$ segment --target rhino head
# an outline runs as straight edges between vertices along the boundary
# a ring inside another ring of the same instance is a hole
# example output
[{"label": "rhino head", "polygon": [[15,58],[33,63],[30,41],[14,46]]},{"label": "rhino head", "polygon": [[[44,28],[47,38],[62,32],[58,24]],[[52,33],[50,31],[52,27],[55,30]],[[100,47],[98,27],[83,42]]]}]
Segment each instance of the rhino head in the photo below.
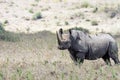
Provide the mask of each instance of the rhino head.
[{"label": "rhino head", "polygon": [[60,28],[58,32],[56,32],[58,43],[58,49],[63,50],[70,48],[71,44],[71,42],[69,34],[65,34],[63,33],[63,29],[61,27],[61,30]]}]

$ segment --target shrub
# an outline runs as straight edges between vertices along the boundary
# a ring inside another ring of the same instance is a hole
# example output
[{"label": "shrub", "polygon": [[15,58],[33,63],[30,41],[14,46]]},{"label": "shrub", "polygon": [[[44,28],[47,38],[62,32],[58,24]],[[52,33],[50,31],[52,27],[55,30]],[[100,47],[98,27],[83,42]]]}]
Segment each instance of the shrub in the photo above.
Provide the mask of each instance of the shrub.
[{"label": "shrub", "polygon": [[20,40],[17,34],[11,32],[5,31],[4,27],[3,29],[3,25],[4,24],[0,23],[0,40],[9,41],[16,42],[14,41],[19,41]]},{"label": "shrub", "polygon": [[60,22],[56,22],[57,26],[61,26],[61,23]]},{"label": "shrub", "polygon": [[36,0],[34,1],[39,2],[41,0]]},{"label": "shrub", "polygon": [[86,33],[89,33],[89,30],[81,27],[76,27],[74,28],[70,28],[73,30],[78,30],[82,31]]},{"label": "shrub", "polygon": [[87,8],[92,6],[87,2],[83,2],[81,5],[82,8]]},{"label": "shrub", "polygon": [[6,21],[5,19],[4,24],[8,24],[9,23],[7,19]]},{"label": "shrub", "polygon": [[98,25],[98,21],[93,21],[90,23],[94,26]]},{"label": "shrub", "polygon": [[8,41],[13,42],[19,41],[20,39],[18,35],[14,33],[10,32],[6,32],[6,31],[0,34],[0,40]]},{"label": "shrub", "polygon": [[0,23],[0,34],[6,31],[4,29],[3,26],[3,25],[4,24]]},{"label": "shrub", "polygon": [[32,7],[29,11],[30,13],[34,13]]},{"label": "shrub", "polygon": [[93,13],[96,13],[98,10],[97,6],[95,9],[94,7]]},{"label": "shrub", "polygon": [[32,19],[35,20],[43,18],[42,17],[41,13],[39,12],[38,12],[34,14]]},{"label": "shrub", "polygon": [[66,21],[65,20],[65,25],[69,25],[70,24]]}]

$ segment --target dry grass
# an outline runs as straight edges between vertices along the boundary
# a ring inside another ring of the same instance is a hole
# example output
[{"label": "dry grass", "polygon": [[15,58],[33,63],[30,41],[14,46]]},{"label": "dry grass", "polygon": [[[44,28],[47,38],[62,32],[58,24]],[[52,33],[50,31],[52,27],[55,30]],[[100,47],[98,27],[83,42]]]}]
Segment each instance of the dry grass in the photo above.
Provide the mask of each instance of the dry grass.
[{"label": "dry grass", "polygon": [[102,59],[94,60],[96,61],[91,61],[85,60],[85,62],[80,66],[76,66],[70,58],[69,53],[66,51],[61,51],[57,49],[56,38],[56,36],[49,32],[46,31],[42,32],[34,34],[20,34],[21,38],[21,41],[19,42],[12,42],[0,41],[1,46],[0,49],[0,79],[3,80],[3,79],[6,80],[119,80],[120,78],[120,67],[119,65],[107,66]]}]

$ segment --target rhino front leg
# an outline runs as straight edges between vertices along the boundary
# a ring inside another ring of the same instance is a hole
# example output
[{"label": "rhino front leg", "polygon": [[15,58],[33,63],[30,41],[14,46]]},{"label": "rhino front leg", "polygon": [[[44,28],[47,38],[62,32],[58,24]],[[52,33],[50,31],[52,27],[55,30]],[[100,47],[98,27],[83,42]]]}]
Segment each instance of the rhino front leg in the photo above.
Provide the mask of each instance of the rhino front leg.
[{"label": "rhino front leg", "polygon": [[73,61],[74,61],[75,65],[79,65],[83,63],[84,61],[84,59],[76,57],[77,56],[70,55],[72,56],[70,56]]},{"label": "rhino front leg", "polygon": [[106,64],[111,66],[110,58],[103,57],[103,61],[104,60]]},{"label": "rhino front leg", "polygon": [[111,66],[110,57],[107,52],[102,58],[104,60],[106,64]]},{"label": "rhino front leg", "polygon": [[72,51],[70,48],[69,50],[71,58],[77,66],[77,64],[82,64],[83,63],[85,58],[85,55],[86,54],[82,53],[76,51]]},{"label": "rhino front leg", "polygon": [[78,52],[76,55],[76,60],[78,64],[82,64],[83,63],[85,58],[85,54],[83,53]]}]

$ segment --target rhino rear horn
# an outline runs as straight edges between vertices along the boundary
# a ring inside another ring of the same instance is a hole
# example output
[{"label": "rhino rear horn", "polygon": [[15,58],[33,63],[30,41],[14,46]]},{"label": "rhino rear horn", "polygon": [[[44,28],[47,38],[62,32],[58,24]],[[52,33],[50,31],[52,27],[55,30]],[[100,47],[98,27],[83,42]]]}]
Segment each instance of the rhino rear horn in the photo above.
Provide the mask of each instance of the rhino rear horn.
[{"label": "rhino rear horn", "polygon": [[64,29],[60,28],[58,33],[59,37],[61,40],[62,41],[63,40],[62,33],[63,35],[63,30]]}]

